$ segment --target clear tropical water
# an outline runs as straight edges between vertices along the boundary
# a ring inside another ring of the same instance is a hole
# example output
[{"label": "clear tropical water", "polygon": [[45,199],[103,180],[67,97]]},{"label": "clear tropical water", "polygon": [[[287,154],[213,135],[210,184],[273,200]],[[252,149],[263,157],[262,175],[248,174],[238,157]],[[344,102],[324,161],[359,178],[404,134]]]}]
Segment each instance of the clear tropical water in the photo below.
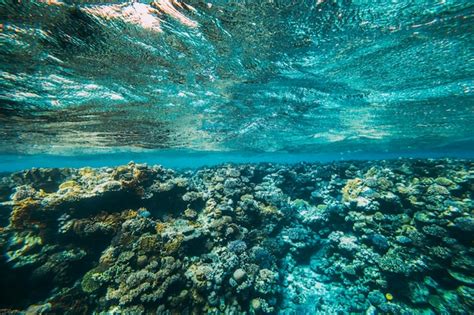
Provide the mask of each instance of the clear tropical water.
[{"label": "clear tropical water", "polygon": [[386,314],[474,314],[474,5],[472,1],[256,0],[149,0],[145,1],[51,0],[0,0],[0,314]]},{"label": "clear tropical water", "polygon": [[0,5],[1,42],[0,93],[0,152],[15,154],[79,154],[85,152],[154,149],[185,149],[201,151],[219,151],[321,153],[385,151],[472,151],[474,116],[473,88],[474,8],[470,1],[166,1],[2,1]]}]

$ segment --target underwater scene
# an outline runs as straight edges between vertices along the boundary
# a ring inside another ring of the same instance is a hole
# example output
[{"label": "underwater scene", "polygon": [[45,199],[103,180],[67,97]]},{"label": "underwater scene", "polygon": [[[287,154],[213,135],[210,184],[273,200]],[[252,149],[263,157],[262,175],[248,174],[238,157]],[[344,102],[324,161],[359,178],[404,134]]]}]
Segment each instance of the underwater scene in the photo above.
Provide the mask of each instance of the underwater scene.
[{"label": "underwater scene", "polygon": [[474,2],[470,0],[393,0],[389,1],[343,0],[0,0],[0,314],[247,314],[474,314]]}]

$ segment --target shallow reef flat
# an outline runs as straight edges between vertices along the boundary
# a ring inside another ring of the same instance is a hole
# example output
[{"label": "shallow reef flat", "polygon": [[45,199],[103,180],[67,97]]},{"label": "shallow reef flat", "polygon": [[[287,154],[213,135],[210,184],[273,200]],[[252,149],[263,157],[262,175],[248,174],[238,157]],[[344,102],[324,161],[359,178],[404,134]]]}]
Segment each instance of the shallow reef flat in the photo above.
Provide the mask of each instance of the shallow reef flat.
[{"label": "shallow reef flat", "polygon": [[34,169],[2,175],[0,182],[0,244],[2,255],[0,270],[0,313],[55,314],[312,314],[356,313],[377,314],[469,314],[474,312],[474,160],[399,159],[383,161],[360,161],[331,163],[269,164],[231,164],[191,170],[174,170],[134,163],[118,167],[69,169]]}]

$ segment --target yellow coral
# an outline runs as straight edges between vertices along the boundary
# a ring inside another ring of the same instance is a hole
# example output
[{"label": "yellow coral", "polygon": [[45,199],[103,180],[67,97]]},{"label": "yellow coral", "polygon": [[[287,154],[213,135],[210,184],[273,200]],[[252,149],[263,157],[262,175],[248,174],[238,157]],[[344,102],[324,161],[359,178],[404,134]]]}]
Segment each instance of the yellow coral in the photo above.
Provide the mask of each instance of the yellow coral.
[{"label": "yellow coral", "polygon": [[158,222],[157,224],[156,222],[155,229],[158,234],[160,234],[164,232],[166,228],[166,224],[162,223],[163,222]]},{"label": "yellow coral", "polygon": [[10,217],[10,221],[12,226],[17,227],[23,227],[27,226],[32,222],[29,222],[31,214],[35,208],[39,207],[40,203],[36,200],[30,197],[29,197],[20,201],[13,206],[13,210]]},{"label": "yellow coral", "polygon": [[120,166],[118,166],[115,170],[115,172],[121,174],[119,173],[124,173],[128,171],[129,170],[128,166],[124,165]]},{"label": "yellow coral", "polygon": [[126,213],[125,218],[126,219],[131,219],[137,217],[138,213],[139,212],[132,210],[130,210]]},{"label": "yellow coral", "polygon": [[200,228],[202,226],[199,222],[193,221],[187,221],[189,222],[189,226],[196,228]]},{"label": "yellow coral", "polygon": [[133,176],[134,180],[139,181],[139,182],[145,179],[147,174],[139,169],[135,168],[133,170]]},{"label": "yellow coral", "polygon": [[177,235],[176,237],[168,242],[164,245],[165,252],[168,254],[172,254],[177,252],[179,249],[181,245],[184,238],[182,235]]},{"label": "yellow coral", "polygon": [[87,168],[82,168],[79,170],[79,174],[83,177],[88,178],[92,177],[97,174],[95,172],[92,168],[88,167],[85,167]]},{"label": "yellow coral", "polygon": [[140,238],[138,244],[138,248],[143,251],[146,252],[151,252],[156,251],[159,249],[160,245],[159,241],[158,236],[154,235],[145,235]]},{"label": "yellow coral", "polygon": [[43,198],[47,196],[48,194],[42,189],[40,189],[38,193],[38,196],[41,198]]},{"label": "yellow coral", "polygon": [[269,205],[265,205],[260,208],[260,209],[263,214],[270,214],[277,213],[278,211],[278,210],[275,206]]},{"label": "yellow coral", "polygon": [[385,296],[388,301],[392,301],[393,299],[393,295],[390,293],[386,293]]},{"label": "yellow coral", "polygon": [[343,188],[342,190],[343,196],[343,200],[345,201],[349,201],[353,199],[357,198],[361,191],[362,187],[361,188],[362,181],[359,177],[354,179],[348,180],[346,184]]},{"label": "yellow coral", "polygon": [[365,174],[366,177],[372,177],[376,176],[378,172],[377,168],[373,167],[371,167]]},{"label": "yellow coral", "polygon": [[101,264],[108,265],[112,264],[115,260],[114,249],[113,247],[108,247],[107,249],[103,251],[99,261]]},{"label": "yellow coral", "polygon": [[378,187],[379,186],[382,190],[386,190],[388,189],[393,185],[389,180],[384,177],[382,177],[377,180]]},{"label": "yellow coral", "polygon": [[253,198],[253,196],[249,194],[244,194],[246,195],[242,195],[240,199],[242,201],[248,200],[252,200]]},{"label": "yellow coral", "polygon": [[68,188],[76,189],[80,188],[80,186],[76,181],[70,180],[71,181],[62,182],[64,183],[60,184],[59,189],[70,189]]}]

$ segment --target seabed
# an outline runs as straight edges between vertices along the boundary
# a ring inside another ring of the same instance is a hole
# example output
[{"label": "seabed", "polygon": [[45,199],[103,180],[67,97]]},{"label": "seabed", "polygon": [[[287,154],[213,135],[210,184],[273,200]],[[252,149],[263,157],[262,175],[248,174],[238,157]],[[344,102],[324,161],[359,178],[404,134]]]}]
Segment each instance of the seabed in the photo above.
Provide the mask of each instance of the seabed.
[{"label": "seabed", "polygon": [[324,314],[347,313],[383,314],[470,314],[474,307],[474,219],[473,215],[474,161],[459,159],[400,159],[394,160],[283,164],[273,163],[226,164],[190,170],[178,170],[135,163],[114,167],[90,168],[35,168],[3,175],[0,183],[1,213],[0,248],[3,254],[0,269],[0,312],[10,314],[248,314]]}]

